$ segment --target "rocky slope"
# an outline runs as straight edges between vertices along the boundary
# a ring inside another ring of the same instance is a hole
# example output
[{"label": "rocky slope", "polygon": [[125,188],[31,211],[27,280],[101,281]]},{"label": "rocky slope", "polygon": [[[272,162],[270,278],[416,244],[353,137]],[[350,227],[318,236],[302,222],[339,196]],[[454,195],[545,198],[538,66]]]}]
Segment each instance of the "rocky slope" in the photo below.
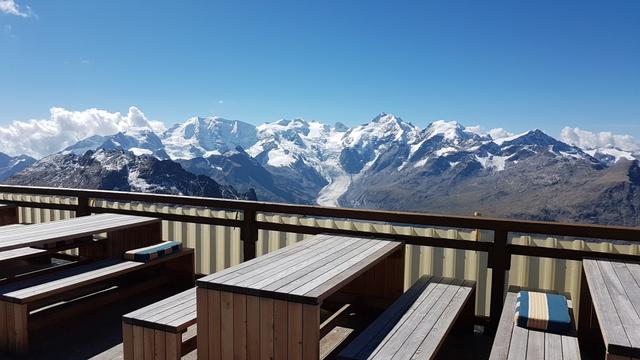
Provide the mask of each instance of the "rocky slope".
[{"label": "rocky slope", "polygon": [[17,156],[13,157],[0,152],[0,181],[4,181],[6,179],[30,166],[36,161],[34,158],[24,155]]},{"label": "rocky slope", "polygon": [[130,152],[119,150],[107,150],[101,149],[95,152],[89,151],[82,155],[78,155],[71,153],[51,155],[38,161],[28,168],[6,180],[6,184],[63,187],[143,192],[239,199],[255,199],[255,193],[249,192],[242,194],[237,192],[233,187],[219,184],[210,178],[205,176],[193,174],[185,170],[178,164],[170,160],[161,160],[149,155],[136,155]]}]

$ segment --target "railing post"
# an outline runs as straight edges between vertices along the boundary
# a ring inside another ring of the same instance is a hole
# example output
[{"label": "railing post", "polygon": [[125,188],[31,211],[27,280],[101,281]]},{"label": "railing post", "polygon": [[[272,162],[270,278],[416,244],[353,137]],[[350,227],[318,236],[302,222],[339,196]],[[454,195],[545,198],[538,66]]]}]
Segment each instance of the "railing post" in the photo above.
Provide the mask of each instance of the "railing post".
[{"label": "railing post", "polygon": [[258,230],[256,220],[256,209],[247,209],[243,211],[243,224],[241,228],[241,240],[243,241],[244,257],[243,261],[254,259],[256,256],[256,245],[258,238]]},{"label": "railing post", "polygon": [[490,327],[492,331],[496,331],[503,308],[506,285],[507,272],[510,267],[510,257],[507,251],[508,231],[502,230],[495,230],[493,247],[490,254],[490,266],[492,270],[491,297],[490,310]]},{"label": "railing post", "polygon": [[87,216],[91,215],[91,213],[89,203],[89,197],[82,195],[78,195],[77,200],[78,204],[76,212],[76,217]]}]

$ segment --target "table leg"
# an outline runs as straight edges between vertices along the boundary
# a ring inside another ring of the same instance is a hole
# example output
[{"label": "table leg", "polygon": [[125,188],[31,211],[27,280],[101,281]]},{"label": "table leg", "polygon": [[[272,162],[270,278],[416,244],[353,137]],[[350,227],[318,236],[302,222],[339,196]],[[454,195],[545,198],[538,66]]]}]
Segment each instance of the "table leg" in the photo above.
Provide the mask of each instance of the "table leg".
[{"label": "table leg", "polygon": [[18,222],[18,207],[0,207],[0,226],[5,225],[17,224]]},{"label": "table leg", "polygon": [[359,276],[330,297],[331,300],[338,302],[356,304],[360,306],[382,310],[386,308],[401,296],[404,292],[405,246],[399,248],[395,252],[367,271]]},{"label": "table leg", "polygon": [[95,259],[119,258],[123,256],[126,251],[138,248],[149,246],[158,243],[162,241],[162,226],[160,221],[154,223],[125,229],[107,233],[107,238],[101,245],[84,246],[79,248],[79,255]]},{"label": "table leg", "polygon": [[0,301],[0,350],[15,354],[27,354],[29,342],[28,335],[28,309],[26,304],[17,304],[8,302]]}]

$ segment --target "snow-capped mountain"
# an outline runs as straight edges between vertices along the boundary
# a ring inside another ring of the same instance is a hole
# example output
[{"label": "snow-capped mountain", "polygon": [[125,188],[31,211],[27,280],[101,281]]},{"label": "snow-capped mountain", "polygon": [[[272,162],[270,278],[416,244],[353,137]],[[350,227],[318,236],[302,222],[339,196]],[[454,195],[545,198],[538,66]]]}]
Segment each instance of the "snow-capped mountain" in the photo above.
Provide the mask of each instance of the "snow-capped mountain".
[{"label": "snow-capped mountain", "polygon": [[72,153],[78,155],[82,155],[90,150],[95,151],[99,149],[104,149],[108,150],[115,149],[130,151],[135,155],[151,155],[161,160],[170,159],[165,150],[165,146],[159,136],[152,130],[146,127],[133,127],[124,132],[120,132],[114,135],[104,136],[96,135],[82,140],[71,146],[64,149],[61,153]]},{"label": "snow-capped mountain", "polygon": [[[486,133],[475,127],[466,127],[454,121],[435,121],[422,128],[391,114],[382,113],[365,124],[349,128],[339,123],[332,125],[300,119],[284,119],[256,126],[217,117],[193,117],[159,135],[149,130],[132,129],[116,135],[90,137],[66,149],[61,155],[81,155],[88,150],[101,149],[90,157],[110,149],[127,151],[127,156],[150,155],[160,159],[171,158],[192,173],[206,176],[218,183],[233,186],[241,192],[255,192],[261,200],[341,206],[458,213],[487,212],[492,215],[510,217],[578,220],[582,221],[635,224],[640,217],[632,201],[640,190],[636,173],[638,155],[615,148],[583,149],[558,140],[537,129],[514,135],[503,130]],[[611,204],[627,208],[618,222],[609,216],[604,221],[601,207]],[[529,198],[529,190],[545,192],[539,202]],[[586,203],[576,204],[574,199],[585,199]],[[579,194],[581,189],[590,188],[589,193]],[[567,193],[574,194],[570,201],[564,198]],[[584,217],[586,213],[597,214],[595,218]],[[575,207],[570,210],[561,201]],[[130,188],[144,190],[144,185]],[[595,181],[600,187],[587,185]],[[621,199],[613,202],[614,195]]]},{"label": "snow-capped mountain", "polygon": [[70,152],[51,155],[38,161],[28,168],[6,180],[6,184],[81,188],[158,193],[169,194],[232,198],[243,198],[256,199],[252,194],[240,194],[231,186],[223,186],[208,177],[195,175],[186,171],[178,164],[170,160],[161,160],[149,155],[138,156],[128,151],[109,149],[100,149],[95,152],[89,151],[82,155],[77,155]]},{"label": "snow-capped mountain", "polygon": [[312,194],[313,198],[322,197],[322,190],[338,179],[340,179],[346,175],[340,164],[339,158],[342,147],[342,140],[346,130],[344,125],[338,124],[331,126],[317,122],[310,122],[300,119],[289,120],[284,119],[271,123],[262,124],[257,127],[258,142],[246,151],[273,173],[283,179],[288,179],[288,186],[293,186],[297,190]]},{"label": "snow-capped mountain", "polygon": [[602,162],[607,164],[612,165],[622,160],[633,160],[640,159],[640,153],[635,153],[631,151],[625,150],[611,146],[599,148],[596,149],[590,148],[583,150],[588,154]]},{"label": "snow-capped mountain", "polygon": [[217,154],[234,149],[238,146],[246,149],[255,144],[257,140],[256,135],[256,127],[250,124],[235,120],[229,120],[218,117],[193,117],[166,130],[161,136],[166,151],[172,159],[189,159]]},{"label": "snow-capped mountain", "polygon": [[21,155],[13,157],[0,152],[0,182],[19,172],[32,165],[36,160],[33,158],[26,155]]}]

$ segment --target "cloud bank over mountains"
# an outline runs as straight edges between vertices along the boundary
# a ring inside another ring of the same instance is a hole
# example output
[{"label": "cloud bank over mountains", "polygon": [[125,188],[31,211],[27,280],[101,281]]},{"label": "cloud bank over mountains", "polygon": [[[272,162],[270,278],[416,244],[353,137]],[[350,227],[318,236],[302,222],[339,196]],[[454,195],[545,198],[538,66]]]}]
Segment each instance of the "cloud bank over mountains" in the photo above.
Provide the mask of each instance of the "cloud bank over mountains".
[{"label": "cloud bank over mountains", "polygon": [[[138,107],[131,106],[126,114],[93,108],[80,111],[73,111],[58,107],[51,108],[49,119],[35,119],[24,121],[14,121],[9,126],[0,127],[0,151],[12,155],[20,155],[24,154],[38,158],[57,152],[81,140],[94,135],[111,135],[134,128],[148,128],[159,134],[166,130],[164,122],[148,119]],[[561,130],[560,140],[567,143],[585,149],[615,148],[635,153],[640,153],[640,144],[633,136],[608,132],[602,132],[596,133],[578,128],[566,127]],[[489,135],[494,139],[506,138],[515,135],[502,128],[485,130],[478,126],[467,126],[467,130],[484,135]]]},{"label": "cloud bank over mountains", "polygon": [[569,144],[577,146],[581,148],[588,149],[615,148],[627,151],[636,152],[640,152],[640,144],[632,135],[618,134],[614,134],[610,132],[602,132],[596,133],[584,130],[577,127],[573,128],[569,127],[564,127],[561,132],[560,136],[560,140]]},{"label": "cloud bank over mountains", "polygon": [[26,121],[15,121],[6,127],[0,127],[0,151],[11,155],[26,154],[38,158],[54,153],[83,139],[93,135],[110,135],[137,127],[148,127],[159,133],[165,129],[162,122],[149,120],[138,108],[131,106],[126,115],[119,112],[111,112],[94,108],[81,111],[72,111],[56,107],[50,109],[50,117],[46,119],[34,119]]}]

